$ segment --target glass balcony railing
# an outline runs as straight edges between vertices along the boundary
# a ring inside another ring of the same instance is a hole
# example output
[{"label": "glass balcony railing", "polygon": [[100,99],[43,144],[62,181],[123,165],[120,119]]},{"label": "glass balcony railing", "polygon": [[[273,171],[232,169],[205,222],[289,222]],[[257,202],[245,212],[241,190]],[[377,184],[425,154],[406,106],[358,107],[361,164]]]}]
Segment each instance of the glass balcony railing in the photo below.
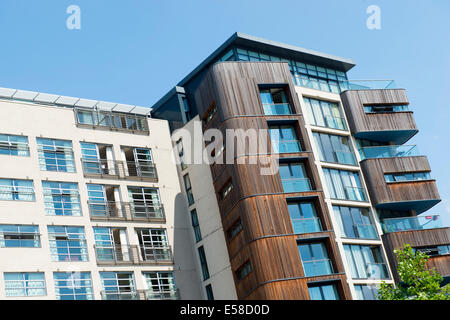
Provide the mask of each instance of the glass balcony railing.
[{"label": "glass balcony railing", "polygon": [[303,77],[293,74],[293,80],[295,85],[317,90],[339,94],[340,93],[347,90],[363,90],[386,89],[395,89],[396,85],[394,80],[341,80],[337,81],[312,78],[307,79]]},{"label": "glass balcony railing", "polygon": [[339,85],[340,85],[342,91],[347,90],[365,90],[388,89],[394,89],[396,88],[396,84],[394,80],[352,80],[348,81],[339,81]]},{"label": "glass balcony railing", "polygon": [[353,227],[355,231],[355,235],[359,238],[364,239],[378,239],[378,234],[374,225],[368,224],[357,224],[353,226]]},{"label": "glass balcony railing", "polygon": [[362,160],[367,159],[382,158],[399,157],[418,156],[419,152],[416,145],[394,145],[390,146],[382,146],[364,147],[360,149],[360,155]]},{"label": "glass balcony railing", "polygon": [[327,115],[325,116],[324,116],[326,127],[329,128],[341,130],[347,130],[346,124],[345,123],[345,119],[342,117]]},{"label": "glass balcony railing", "polygon": [[409,217],[384,219],[383,224],[385,232],[389,233],[390,232],[396,232],[414,230],[424,230],[438,228],[442,228],[442,221],[439,215],[427,215],[423,216]]},{"label": "glass balcony railing", "polygon": [[334,155],[335,158],[338,163],[350,165],[356,165],[356,159],[353,153],[354,152],[342,150],[337,150],[339,151],[333,151]]},{"label": "glass balcony railing", "polygon": [[267,103],[263,104],[264,114],[267,115],[287,115],[292,114],[291,107],[289,103],[280,103],[266,104]]},{"label": "glass balcony railing", "polygon": [[361,201],[366,201],[367,199],[366,194],[364,188],[358,187],[346,186],[344,187],[345,193],[345,199],[342,200]]},{"label": "glass balcony railing", "polygon": [[273,151],[276,153],[290,153],[301,152],[301,146],[299,141],[297,140],[280,140],[278,141],[272,141],[271,144],[272,142]]},{"label": "glass balcony railing", "polygon": [[313,218],[293,219],[291,219],[291,220],[294,232],[294,233],[299,234],[308,233],[321,232],[322,228],[320,220],[317,216]]},{"label": "glass balcony railing", "polygon": [[366,267],[367,274],[367,278],[370,279],[388,279],[389,277],[387,266],[385,263],[367,263],[367,269]]},{"label": "glass balcony railing", "polygon": [[309,277],[312,276],[316,276],[333,274],[333,269],[332,264],[330,259],[322,259],[318,260],[304,261],[303,264],[305,276]]},{"label": "glass balcony railing", "polygon": [[284,192],[287,193],[298,192],[302,192],[311,191],[312,189],[311,183],[309,179],[310,178],[291,178],[287,179],[282,179],[282,183]]}]

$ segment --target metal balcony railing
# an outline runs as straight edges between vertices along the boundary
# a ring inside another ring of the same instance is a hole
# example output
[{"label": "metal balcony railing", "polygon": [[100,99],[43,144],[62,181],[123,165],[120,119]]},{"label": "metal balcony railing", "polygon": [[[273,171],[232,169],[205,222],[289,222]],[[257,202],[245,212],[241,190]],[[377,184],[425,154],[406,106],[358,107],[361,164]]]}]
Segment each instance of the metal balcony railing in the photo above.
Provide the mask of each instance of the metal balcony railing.
[{"label": "metal balcony railing", "polygon": [[322,228],[320,220],[317,216],[312,218],[294,219],[290,219],[293,227],[294,233],[299,234],[308,233],[321,232]]},{"label": "metal balcony railing", "polygon": [[142,292],[145,299],[146,300],[179,300],[180,298],[179,289],[173,289],[175,290],[159,291],[146,290]]},{"label": "metal balcony railing", "polygon": [[179,288],[174,290],[162,291],[156,292],[158,291],[146,290],[129,290],[107,291],[103,290],[101,293],[102,300],[180,300]]},{"label": "metal balcony railing", "polygon": [[387,146],[380,146],[364,147],[360,149],[361,160],[367,159],[384,158],[397,157],[401,157],[418,156],[419,152],[416,145],[391,145]]},{"label": "metal balcony railing", "polygon": [[158,176],[155,164],[151,163],[141,164],[137,164],[132,161],[123,161],[100,159],[89,159],[81,158],[84,175],[88,177],[94,177],[117,178],[137,180],[152,181],[157,180]]},{"label": "metal balcony railing", "polygon": [[439,215],[427,215],[423,216],[383,219],[383,223],[384,229],[387,233],[391,232],[395,232],[415,230],[422,230],[433,229],[442,227],[442,221]]},{"label": "metal balcony railing", "polygon": [[263,104],[264,114],[267,115],[287,115],[292,114],[291,107],[289,103],[275,103],[269,104],[265,103]]},{"label": "metal balcony railing", "polygon": [[102,292],[101,290],[101,296],[102,300],[144,300],[139,298],[141,298],[141,297],[138,291],[134,290],[126,290],[128,291],[122,290],[112,291],[107,291],[103,290]]},{"label": "metal balcony railing", "polygon": [[21,187],[5,186],[1,186],[0,189],[0,200],[21,201],[35,201],[35,195],[34,188],[30,187]]},{"label": "metal balcony railing", "polygon": [[102,202],[88,201],[91,219],[94,220],[119,220],[142,221],[165,222],[165,214],[163,204],[151,204],[139,203],[113,202],[115,201]]},{"label": "metal balcony railing", "polygon": [[160,247],[154,247],[131,245],[98,246],[94,245],[98,264],[106,265],[127,264],[137,265],[146,264],[173,264],[173,256],[170,246]]}]

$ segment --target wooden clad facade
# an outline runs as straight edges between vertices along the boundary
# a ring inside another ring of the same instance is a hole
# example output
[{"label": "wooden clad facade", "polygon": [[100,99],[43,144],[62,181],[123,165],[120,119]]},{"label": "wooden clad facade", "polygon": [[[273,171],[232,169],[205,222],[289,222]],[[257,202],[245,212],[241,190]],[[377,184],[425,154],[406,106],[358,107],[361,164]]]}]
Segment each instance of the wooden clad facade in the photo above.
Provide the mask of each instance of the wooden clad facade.
[{"label": "wooden clad facade", "polygon": [[[287,64],[275,62],[223,62],[212,65],[193,94],[200,118],[204,118],[214,105],[217,109],[216,114],[203,126],[204,130],[213,128],[221,131],[226,139],[226,129],[268,129],[268,122],[286,123],[294,127],[303,152],[279,155],[281,161],[293,161],[303,163],[312,186],[311,192],[284,193],[282,182],[278,173],[271,175],[261,175],[261,169],[272,160],[270,152],[252,152],[246,151],[237,155],[233,151],[234,164],[212,164],[211,170],[220,211],[233,273],[238,299],[309,299],[308,283],[323,281],[335,283],[342,299],[352,299],[345,277],[342,261],[335,240],[319,177],[299,104],[297,100],[291,75]],[[313,277],[306,277],[303,268],[297,244],[306,238],[312,241],[319,241],[325,244],[334,271],[332,275]],[[324,232],[308,234],[294,234],[287,205],[288,200],[310,201],[314,203]],[[292,111],[291,115],[265,115],[260,95],[260,87],[268,85],[283,87],[288,96]],[[235,272],[250,260],[253,270],[244,278],[239,280]],[[240,221],[243,230],[230,239],[227,231]],[[232,188],[223,200],[221,193],[231,182]],[[225,148],[223,155],[232,152]],[[267,139],[270,146],[270,139],[267,135]],[[253,160],[257,160],[252,164],[248,164]]]},{"label": "wooden clad facade", "polygon": [[[409,244],[414,248],[426,247],[444,245],[450,245],[450,228],[441,228],[425,230],[421,230],[397,232],[385,234],[382,237],[388,258],[393,269],[396,281],[398,281],[397,270],[397,262],[394,254],[394,250],[401,247],[405,244]],[[430,268],[435,268],[443,276],[450,276],[450,255],[443,255],[441,256],[435,256],[430,258],[427,265]]]}]

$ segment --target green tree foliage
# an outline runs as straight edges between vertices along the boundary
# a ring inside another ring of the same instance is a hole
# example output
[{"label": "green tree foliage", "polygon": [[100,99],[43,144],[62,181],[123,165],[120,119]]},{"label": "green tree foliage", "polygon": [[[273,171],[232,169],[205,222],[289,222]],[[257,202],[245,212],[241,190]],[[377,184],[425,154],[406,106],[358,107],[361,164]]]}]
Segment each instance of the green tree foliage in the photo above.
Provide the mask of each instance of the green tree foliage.
[{"label": "green tree foliage", "polygon": [[377,300],[450,300],[450,284],[440,288],[443,278],[434,268],[430,270],[426,268],[426,263],[429,258],[425,253],[413,250],[408,243],[402,248],[394,251],[398,262],[398,273],[401,285],[388,284],[383,281],[378,291],[377,296]]}]

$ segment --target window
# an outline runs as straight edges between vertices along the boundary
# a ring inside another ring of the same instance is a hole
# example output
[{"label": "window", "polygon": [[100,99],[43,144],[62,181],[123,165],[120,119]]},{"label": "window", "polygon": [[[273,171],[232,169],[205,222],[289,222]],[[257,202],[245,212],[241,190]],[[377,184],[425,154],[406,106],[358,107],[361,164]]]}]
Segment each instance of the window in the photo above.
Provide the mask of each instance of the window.
[{"label": "window", "polygon": [[308,288],[311,300],[339,300],[339,294],[335,284],[323,284],[321,285],[308,285]]},{"label": "window", "polygon": [[413,181],[430,180],[431,178],[430,172],[415,172],[411,173],[403,173],[385,174],[385,178],[386,182],[394,182]]},{"label": "window", "polygon": [[304,166],[304,164],[299,162],[300,163],[280,163],[279,168],[279,172],[283,187],[285,193],[294,192],[300,192],[311,191],[312,187]]},{"label": "window", "polygon": [[376,286],[374,285],[355,285],[354,287],[356,294],[357,301],[358,300],[377,300],[377,294],[378,290]]},{"label": "window", "polygon": [[434,256],[445,255],[450,254],[450,245],[441,245],[437,246],[432,246],[415,248],[413,249],[422,252],[428,255],[429,256]]},{"label": "window", "polygon": [[87,245],[84,231],[84,227],[66,226],[48,226],[48,233],[50,245],[50,250],[52,261],[88,261]]},{"label": "window", "polygon": [[113,159],[113,153],[112,146],[107,145],[103,145],[91,143],[81,142],[80,145],[81,145],[82,159],[83,170],[85,174],[102,175],[118,175],[118,167],[116,163]]},{"label": "window", "polygon": [[194,230],[194,234],[195,236],[196,242],[198,242],[202,240],[202,237],[200,228],[197,214],[196,209],[195,209],[191,211],[191,216],[192,226]]},{"label": "window", "polygon": [[124,207],[120,200],[119,186],[92,184],[87,184],[88,197],[88,201],[90,213],[91,217],[109,217],[124,218]]},{"label": "window", "polygon": [[139,115],[130,113],[122,113],[110,112],[103,110],[95,110],[79,109],[75,109],[76,117],[78,124],[91,126],[100,127],[111,129],[131,131],[141,131],[148,132],[148,128],[147,117],[143,115]]},{"label": "window", "polygon": [[306,277],[316,276],[323,275],[328,275],[333,273],[333,269],[331,261],[328,257],[327,250],[325,244],[321,242],[313,243],[302,244],[298,245],[298,247],[303,266],[304,272]]},{"label": "window", "polygon": [[140,218],[163,218],[164,216],[163,208],[160,200],[159,189],[155,188],[143,187],[136,187],[128,187],[128,193],[130,201],[131,201],[130,206],[133,217]]},{"label": "window", "polygon": [[168,242],[166,231],[165,229],[159,229],[153,228],[151,229],[136,229],[137,234],[140,247],[140,252],[141,256],[144,261],[170,261],[172,256]]},{"label": "window", "polygon": [[24,156],[29,156],[30,154],[29,150],[28,137],[23,136],[0,134],[0,155]]},{"label": "window", "polygon": [[42,182],[43,189],[45,210],[47,215],[66,216],[81,216],[81,208],[79,192],[77,183],[54,182],[46,181]]},{"label": "window", "polygon": [[176,286],[173,272],[165,272],[159,271],[157,272],[147,272],[143,273],[145,279],[147,284],[148,291],[147,298],[152,299],[178,299]]},{"label": "window", "polygon": [[367,201],[365,190],[362,188],[359,173],[350,171],[324,168],[323,170],[327,184],[328,190],[331,198],[334,199],[346,200],[359,201]]},{"label": "window", "polygon": [[181,168],[181,170],[185,170],[187,167],[185,159],[184,150],[183,144],[181,139],[176,142],[178,154],[179,156]]},{"label": "window", "polygon": [[183,176],[185,187],[187,197],[188,201],[188,204],[191,205],[194,203],[194,198],[193,196],[191,182],[188,174],[187,174]]},{"label": "window", "polygon": [[125,228],[101,227],[94,227],[95,247],[96,253],[96,257],[98,261],[130,261],[132,255],[131,248],[127,244],[127,236]]},{"label": "window", "polygon": [[27,201],[35,201],[35,194],[33,186],[33,181],[29,180],[0,179],[0,200]]},{"label": "window", "polygon": [[72,142],[70,141],[51,139],[37,138],[38,157],[39,159],[40,169],[44,171],[70,172],[74,173],[75,169],[74,156],[72,146]]},{"label": "window", "polygon": [[350,165],[356,165],[356,159],[352,151],[348,137],[335,135],[325,134],[321,133],[313,132],[314,139],[316,143],[319,154],[319,158],[321,161],[333,163],[338,163]]},{"label": "window", "polygon": [[321,127],[325,127],[340,130],[347,130],[346,124],[341,112],[338,104],[336,103],[321,100],[317,100],[308,98],[304,98],[304,102],[306,106],[306,111],[307,117],[309,124]]},{"label": "window", "polygon": [[409,111],[409,109],[408,105],[385,105],[379,104],[381,105],[364,105],[364,112],[367,113],[383,113],[402,112]]},{"label": "window", "polygon": [[252,272],[252,266],[250,261],[248,261],[236,271],[236,276],[238,280],[239,281],[243,279],[249,274]]},{"label": "window", "polygon": [[382,256],[381,251],[379,246],[363,245],[349,245],[345,244],[344,247],[345,254],[351,271],[351,275],[353,279],[388,279],[388,272],[387,267]]},{"label": "window", "polygon": [[288,202],[288,208],[294,233],[298,234],[318,232],[322,231],[322,228],[320,220],[317,216],[316,208],[313,202]]},{"label": "window", "polygon": [[378,234],[374,226],[370,217],[370,212],[368,208],[349,207],[341,206],[332,206],[336,216],[338,217],[337,221],[339,225],[341,233],[343,237],[351,238],[374,239],[378,239]]},{"label": "window", "polygon": [[102,295],[103,300],[133,300],[138,299],[135,286],[134,277],[132,272],[100,272],[101,279],[103,288]]},{"label": "window", "polygon": [[204,281],[208,279],[210,277],[208,268],[204,247],[202,246],[198,248],[199,257],[202,270],[203,278]]},{"label": "window", "polygon": [[205,287],[207,298],[207,300],[214,300],[214,296],[211,284],[210,284]]},{"label": "window", "polygon": [[203,118],[205,125],[208,124],[215,115],[217,112],[217,107],[215,103],[215,101],[208,109],[206,113]]},{"label": "window", "polygon": [[4,273],[5,287],[5,295],[8,297],[14,297],[37,296],[46,296],[46,287],[45,282],[44,273]]},{"label": "window", "polygon": [[26,225],[0,225],[0,247],[6,248],[11,247],[16,247],[39,248],[40,246],[40,236],[38,226]]},{"label": "window", "polygon": [[273,152],[278,153],[293,153],[301,151],[301,146],[294,128],[292,125],[269,125],[269,132],[273,149]]},{"label": "window", "polygon": [[291,108],[286,93],[285,88],[269,88],[265,89],[261,88],[260,91],[260,95],[263,106],[265,116],[266,115],[285,115],[292,114]]},{"label": "window", "polygon": [[124,173],[126,177],[140,177],[157,178],[156,168],[153,162],[152,154],[151,149],[145,148],[123,147],[121,148],[122,158],[124,161]]},{"label": "window", "polygon": [[55,272],[53,273],[55,284],[55,288],[56,296],[57,300],[94,300],[91,277],[90,272]]},{"label": "window", "polygon": [[228,239],[231,241],[236,235],[240,233],[241,230],[243,230],[243,226],[242,225],[241,220],[239,217],[238,221],[233,224],[230,228],[228,232]]},{"label": "window", "polygon": [[221,200],[225,199],[226,197],[231,191],[233,189],[233,185],[231,179],[222,189],[220,192],[220,196]]}]

